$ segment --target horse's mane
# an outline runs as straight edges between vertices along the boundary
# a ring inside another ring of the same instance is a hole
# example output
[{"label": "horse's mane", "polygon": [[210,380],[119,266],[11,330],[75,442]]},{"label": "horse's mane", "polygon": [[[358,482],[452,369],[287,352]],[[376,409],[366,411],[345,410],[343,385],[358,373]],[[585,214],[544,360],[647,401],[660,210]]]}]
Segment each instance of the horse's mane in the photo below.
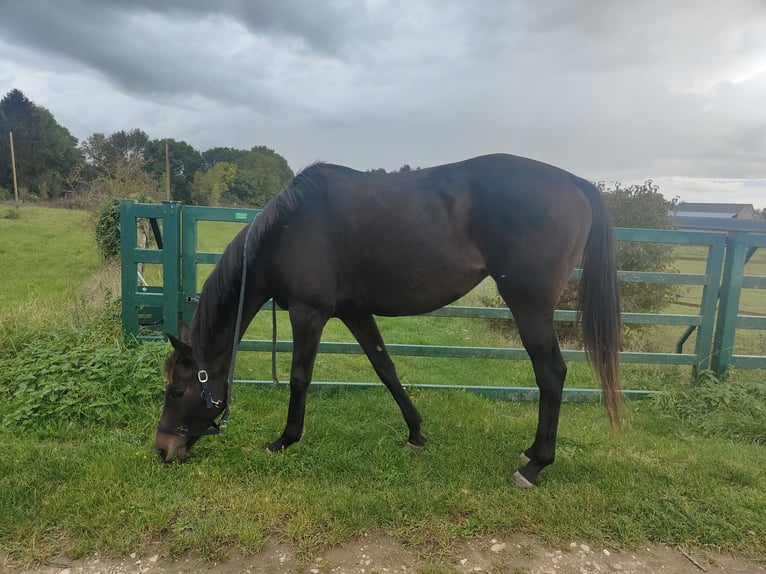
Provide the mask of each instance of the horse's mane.
[{"label": "horse's mane", "polygon": [[[260,246],[282,228],[303,205],[323,199],[325,187],[318,169],[322,164],[315,163],[297,174],[280,193],[267,202],[263,210],[249,225],[242,229],[226,248],[221,259],[205,282],[191,328],[191,345],[198,354],[203,346],[207,355],[216,355],[230,348],[233,339],[227,333],[231,330],[224,328],[230,323],[233,327],[241,286],[243,253],[246,239],[248,243],[248,267],[252,270]],[[248,237],[248,227],[253,226]]]}]

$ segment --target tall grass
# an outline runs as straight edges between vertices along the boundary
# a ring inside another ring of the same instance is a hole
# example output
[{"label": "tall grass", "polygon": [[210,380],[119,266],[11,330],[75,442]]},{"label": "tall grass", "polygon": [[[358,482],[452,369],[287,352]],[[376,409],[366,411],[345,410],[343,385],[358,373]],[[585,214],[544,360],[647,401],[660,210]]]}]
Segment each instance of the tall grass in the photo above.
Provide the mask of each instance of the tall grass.
[{"label": "tall grass", "polygon": [[693,387],[678,385],[657,397],[656,402],[660,413],[684,424],[685,431],[709,437],[720,437],[766,445],[766,381],[751,381],[734,380],[722,383],[713,377],[707,377],[703,375],[699,383]]}]

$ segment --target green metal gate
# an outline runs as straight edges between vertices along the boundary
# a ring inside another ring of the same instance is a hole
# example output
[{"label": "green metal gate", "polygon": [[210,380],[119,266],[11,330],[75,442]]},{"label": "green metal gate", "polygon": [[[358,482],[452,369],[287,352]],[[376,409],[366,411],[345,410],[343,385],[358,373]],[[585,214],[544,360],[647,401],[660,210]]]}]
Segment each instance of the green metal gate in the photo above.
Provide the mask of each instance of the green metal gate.
[{"label": "green metal gate", "polygon": [[[705,272],[700,274],[660,273],[619,271],[620,281],[701,286],[702,293],[697,313],[686,314],[622,313],[624,324],[686,326],[688,331],[673,353],[623,352],[620,359],[625,363],[643,363],[690,366],[697,371],[712,369],[721,376],[729,365],[741,368],[766,368],[766,356],[733,355],[733,344],[737,328],[766,330],[766,317],[742,316],[738,312],[741,289],[766,289],[766,277],[744,275],[746,258],[757,248],[766,246],[766,235],[748,232],[746,222],[741,231],[711,232],[617,228],[617,240],[699,246],[707,250]],[[162,332],[178,335],[180,322],[190,322],[194,312],[193,298],[199,294],[198,265],[214,265],[220,258],[220,253],[199,250],[199,223],[207,221],[246,223],[258,214],[259,210],[184,206],[179,203],[141,204],[123,199],[120,214],[122,251],[122,312],[123,328],[127,336],[141,340],[162,338]],[[387,346],[392,355],[465,358],[524,359],[528,356],[523,348],[502,348],[391,344]],[[430,314],[435,316],[503,319],[512,317],[507,309],[455,306],[447,306]],[[140,264],[149,264],[161,269],[161,285],[149,286],[137,280]],[[357,343],[321,342],[319,351],[325,353],[363,353]],[[140,221],[151,221],[157,248],[139,247],[137,239]],[[242,340],[240,350],[270,351],[272,342],[260,340]],[[683,343],[692,331],[697,331],[694,352],[683,352]],[[566,360],[585,361],[585,353],[581,350],[563,350]],[[557,321],[575,321],[575,312],[560,310],[554,314]],[[291,341],[278,341],[277,350],[286,352],[293,350]],[[523,397],[531,389],[516,389]]]}]

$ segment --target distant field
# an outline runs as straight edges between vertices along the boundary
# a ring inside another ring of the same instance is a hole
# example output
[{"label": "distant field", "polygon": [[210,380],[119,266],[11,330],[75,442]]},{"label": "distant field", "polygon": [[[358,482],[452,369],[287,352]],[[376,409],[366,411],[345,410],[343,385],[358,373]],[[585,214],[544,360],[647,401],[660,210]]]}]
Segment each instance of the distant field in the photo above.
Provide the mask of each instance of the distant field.
[{"label": "distant field", "polygon": [[[88,214],[82,211],[26,206],[18,208],[0,206],[0,267],[3,271],[3,279],[0,291],[0,323],[17,315],[22,308],[30,310],[24,319],[30,321],[54,317],[68,316],[74,306],[86,306],[93,294],[87,286],[102,266],[102,261],[96,250]],[[8,214],[18,213],[18,218],[8,218]]]},{"label": "distant field", "polygon": [[[674,267],[679,273],[704,273],[707,259],[705,248],[701,247],[676,247],[676,254],[677,258]],[[740,314],[761,314],[766,315],[766,294],[763,290],[745,289],[742,292],[740,307]],[[745,266],[745,275],[766,276],[766,249],[758,249]],[[701,293],[701,287],[688,286],[683,288],[681,302],[697,302]]]}]

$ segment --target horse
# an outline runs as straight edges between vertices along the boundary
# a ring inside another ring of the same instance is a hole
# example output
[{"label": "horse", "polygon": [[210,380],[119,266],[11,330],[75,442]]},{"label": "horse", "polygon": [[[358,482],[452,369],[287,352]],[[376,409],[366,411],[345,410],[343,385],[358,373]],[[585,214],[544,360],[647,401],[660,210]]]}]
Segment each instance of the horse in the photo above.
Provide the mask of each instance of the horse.
[{"label": "horse", "polygon": [[407,445],[419,449],[426,445],[421,416],[404,390],[375,321],[375,316],[410,316],[429,312],[455,301],[490,275],[514,318],[522,342],[531,361],[539,394],[538,426],[532,445],[520,454],[521,466],[512,477],[520,488],[537,485],[539,472],[553,462],[566,369],[553,322],[555,306],[577,263],[582,263],[577,307],[587,356],[600,381],[603,400],[611,425],[619,428],[621,395],[619,372],[620,305],[611,217],[598,189],[592,183],[554,166],[518,156],[493,154],[435,167],[395,173],[362,172],[338,165],[318,162],[298,173],[289,184],[266,204],[262,212],[231,241],[203,287],[191,325],[169,339],[173,349],[165,362],[166,390],[154,448],[162,462],[185,461],[193,444],[203,435],[218,433],[217,416],[228,417],[232,367],[237,345],[253,317],[270,298],[289,312],[294,345],[289,382],[290,394],[285,429],[266,449],[272,453],[284,450],[302,437],[307,393],[323,328],[330,318],[338,317],[354,336],[401,411],[408,430]]}]

